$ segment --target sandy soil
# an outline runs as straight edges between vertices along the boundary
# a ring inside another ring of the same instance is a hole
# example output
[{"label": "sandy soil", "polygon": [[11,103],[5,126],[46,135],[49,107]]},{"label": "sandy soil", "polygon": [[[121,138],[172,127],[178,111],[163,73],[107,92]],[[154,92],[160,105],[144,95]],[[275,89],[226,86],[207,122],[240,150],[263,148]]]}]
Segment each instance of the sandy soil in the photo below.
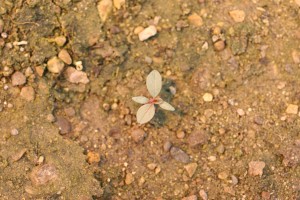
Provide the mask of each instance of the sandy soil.
[{"label": "sandy soil", "polygon": [[[120,200],[146,200],[249,199],[300,199],[300,115],[298,107],[300,103],[300,8],[300,1],[266,0],[257,1],[223,0],[195,0],[191,1],[177,0],[101,0],[0,0],[0,200],[23,199],[48,199],[85,200],[89,199]],[[149,96],[145,83],[147,75],[155,68],[163,76],[163,87],[160,96],[176,108],[172,113],[158,108],[154,118],[145,125],[138,125],[135,115],[140,105],[130,100],[134,96]],[[147,26],[157,31],[143,39]]]}]

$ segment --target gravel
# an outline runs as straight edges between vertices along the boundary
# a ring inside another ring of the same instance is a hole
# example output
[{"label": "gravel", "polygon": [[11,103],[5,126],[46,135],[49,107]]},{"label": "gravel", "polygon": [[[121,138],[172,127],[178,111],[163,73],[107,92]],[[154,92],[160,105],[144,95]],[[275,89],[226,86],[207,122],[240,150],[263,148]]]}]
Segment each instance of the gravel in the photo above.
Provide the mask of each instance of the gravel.
[{"label": "gravel", "polygon": [[26,82],[26,78],[24,74],[18,71],[19,72],[15,72],[12,76],[12,85],[15,86],[24,85]]},{"label": "gravel", "polygon": [[150,38],[151,37],[155,36],[157,34],[157,30],[155,26],[151,25],[150,26],[146,28],[138,34],[139,38],[140,41],[144,41]]},{"label": "gravel", "polygon": [[190,162],[190,158],[188,154],[186,153],[181,149],[177,147],[172,147],[170,151],[172,157],[179,162],[184,163],[188,163]]},{"label": "gravel", "polygon": [[59,58],[55,56],[56,57],[51,58],[47,63],[47,68],[50,72],[54,73],[58,73],[62,72],[63,68],[64,68],[64,64]]},{"label": "gravel", "polygon": [[261,161],[252,161],[248,164],[249,166],[249,167],[248,171],[249,175],[254,176],[262,176],[263,174],[263,170],[266,165],[265,166],[265,162]]}]

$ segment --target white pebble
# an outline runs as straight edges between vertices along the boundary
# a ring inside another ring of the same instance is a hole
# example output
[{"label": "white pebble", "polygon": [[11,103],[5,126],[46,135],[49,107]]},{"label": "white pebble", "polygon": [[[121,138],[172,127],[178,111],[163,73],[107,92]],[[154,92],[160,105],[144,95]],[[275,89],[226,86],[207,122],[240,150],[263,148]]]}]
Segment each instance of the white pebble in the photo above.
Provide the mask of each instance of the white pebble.
[{"label": "white pebble", "polygon": [[239,116],[244,116],[245,114],[244,110],[239,108],[238,110],[237,108],[237,112]]},{"label": "white pebble", "polygon": [[82,61],[77,61],[73,64],[75,64],[76,70],[81,71],[82,71],[83,67],[83,65]]},{"label": "white pebble", "polygon": [[203,96],[203,100],[206,102],[211,102],[213,99],[213,95],[210,93],[205,93]]},{"label": "white pebble", "polygon": [[19,133],[17,129],[12,129],[11,131],[11,135],[15,136],[19,134]]},{"label": "white pebble", "polygon": [[18,41],[14,42],[13,43],[14,46],[26,45],[29,43],[27,41],[23,41],[17,42]]},{"label": "white pebble", "polygon": [[1,32],[1,37],[5,39],[8,37],[8,34],[4,32],[2,34]]},{"label": "white pebble", "polygon": [[140,32],[138,36],[139,36],[139,40],[142,41],[144,41],[157,34],[157,30],[155,26],[151,25],[150,26],[146,28],[142,31]]},{"label": "white pebble", "polygon": [[216,161],[216,156],[210,156],[209,155],[208,160],[214,162],[212,161]]}]

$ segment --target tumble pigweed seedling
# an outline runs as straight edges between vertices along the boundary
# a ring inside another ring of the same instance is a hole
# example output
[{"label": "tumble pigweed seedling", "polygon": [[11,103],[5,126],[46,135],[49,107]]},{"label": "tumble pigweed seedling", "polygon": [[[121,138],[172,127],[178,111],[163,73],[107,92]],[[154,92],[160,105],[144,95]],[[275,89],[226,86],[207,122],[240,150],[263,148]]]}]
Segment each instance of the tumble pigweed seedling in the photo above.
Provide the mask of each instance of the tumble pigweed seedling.
[{"label": "tumble pigweed seedling", "polygon": [[143,124],[148,122],[152,119],[155,114],[155,104],[159,105],[162,108],[166,110],[173,111],[176,109],[173,106],[168,103],[164,101],[158,96],[161,90],[162,86],[162,78],[160,74],[157,70],[153,70],[147,77],[146,82],[146,84],[148,91],[152,97],[150,98],[149,98],[142,96],[133,97],[132,100],[138,103],[143,104],[138,110],[136,115],[138,123]]}]

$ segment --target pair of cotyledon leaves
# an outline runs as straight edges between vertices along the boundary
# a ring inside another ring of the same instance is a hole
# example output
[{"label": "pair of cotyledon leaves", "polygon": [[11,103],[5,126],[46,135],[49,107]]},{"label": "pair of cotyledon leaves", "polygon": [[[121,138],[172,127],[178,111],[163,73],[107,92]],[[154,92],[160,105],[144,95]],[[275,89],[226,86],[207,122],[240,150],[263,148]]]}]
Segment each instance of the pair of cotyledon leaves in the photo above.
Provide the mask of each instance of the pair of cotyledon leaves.
[{"label": "pair of cotyledon leaves", "polygon": [[146,97],[142,96],[133,97],[132,100],[136,102],[144,105],[139,108],[136,115],[138,123],[143,124],[149,122],[153,117],[155,113],[155,104],[159,105],[162,108],[166,110],[173,111],[176,109],[168,103],[164,101],[158,96],[161,90],[162,86],[162,78],[160,74],[157,70],[153,70],[147,77],[146,81],[146,85],[149,92],[152,97],[150,99]]}]

